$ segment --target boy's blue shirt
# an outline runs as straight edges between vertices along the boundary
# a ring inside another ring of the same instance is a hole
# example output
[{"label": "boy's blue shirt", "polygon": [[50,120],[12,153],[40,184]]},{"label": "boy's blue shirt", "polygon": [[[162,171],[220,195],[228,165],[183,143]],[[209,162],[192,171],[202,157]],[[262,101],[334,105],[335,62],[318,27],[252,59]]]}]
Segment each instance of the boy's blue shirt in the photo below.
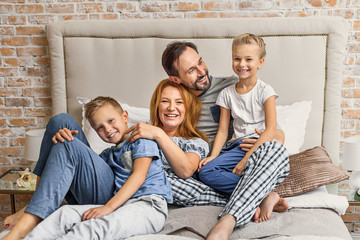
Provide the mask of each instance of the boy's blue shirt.
[{"label": "boy's blue shirt", "polygon": [[127,139],[118,145],[104,150],[100,155],[112,169],[115,177],[115,190],[114,194],[122,187],[132,173],[133,160],[142,157],[151,157],[152,161],[144,183],[132,197],[132,198],[144,195],[157,194],[162,196],[166,199],[168,203],[172,203],[172,195],[170,183],[168,182],[160,157],[159,147],[155,141],[146,139],[139,139],[132,143],[128,143]]}]

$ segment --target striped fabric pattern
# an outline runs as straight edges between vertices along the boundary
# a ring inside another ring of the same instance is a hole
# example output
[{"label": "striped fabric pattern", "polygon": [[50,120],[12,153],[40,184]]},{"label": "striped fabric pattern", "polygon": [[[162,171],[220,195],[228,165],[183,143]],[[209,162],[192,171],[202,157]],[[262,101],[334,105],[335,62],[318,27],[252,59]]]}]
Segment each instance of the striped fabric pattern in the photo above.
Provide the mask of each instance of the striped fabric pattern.
[{"label": "striped fabric pattern", "polygon": [[274,142],[266,142],[259,147],[251,156],[248,161],[242,177],[228,201],[221,193],[220,193],[201,182],[193,178],[183,179],[178,178],[173,172],[168,172],[167,175],[172,187],[174,203],[180,206],[212,205],[217,206],[225,206],[219,216],[221,217],[227,214],[231,214],[236,218],[237,226],[245,225],[246,223],[250,222],[256,210],[263,199],[283,181],[290,171],[288,154],[285,148],[280,143]]}]

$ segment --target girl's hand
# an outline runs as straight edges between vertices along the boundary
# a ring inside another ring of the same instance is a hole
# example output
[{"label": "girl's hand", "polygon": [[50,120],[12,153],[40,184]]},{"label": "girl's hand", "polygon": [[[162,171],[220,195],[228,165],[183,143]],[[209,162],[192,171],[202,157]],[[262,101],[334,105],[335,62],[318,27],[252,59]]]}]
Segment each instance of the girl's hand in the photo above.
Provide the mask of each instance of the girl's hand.
[{"label": "girl's hand", "polygon": [[209,157],[202,159],[199,164],[198,171],[199,172],[202,167],[203,166],[207,164],[209,162],[216,158],[217,157],[213,157],[209,156]]},{"label": "girl's hand", "polygon": [[132,130],[132,132],[129,138],[129,142],[131,143],[135,141],[140,138],[144,138],[148,139],[155,140],[158,135],[160,128],[154,126],[146,123],[140,122],[130,127],[125,133],[130,133]]},{"label": "girl's hand", "polygon": [[232,171],[232,173],[237,174],[235,175],[241,176],[241,175],[245,168],[246,164],[248,158],[245,156],[234,168]]},{"label": "girl's hand", "polygon": [[104,206],[93,208],[90,209],[85,212],[82,217],[82,221],[98,218],[109,214],[113,212],[113,210],[109,207],[105,205]]},{"label": "girl's hand", "polygon": [[63,139],[66,139],[68,141],[72,141],[74,139],[73,136],[74,135],[78,134],[78,130],[70,130],[66,128],[63,128],[58,131],[52,139],[52,142],[57,145],[58,141],[62,142],[66,141]]}]

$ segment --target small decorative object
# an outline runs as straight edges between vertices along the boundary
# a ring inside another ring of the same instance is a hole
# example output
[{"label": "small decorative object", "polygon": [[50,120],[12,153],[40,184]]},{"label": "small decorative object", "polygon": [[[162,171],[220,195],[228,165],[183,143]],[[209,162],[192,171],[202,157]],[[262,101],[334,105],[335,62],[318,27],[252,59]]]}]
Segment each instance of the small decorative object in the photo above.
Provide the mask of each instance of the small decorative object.
[{"label": "small decorative object", "polygon": [[17,186],[20,187],[20,190],[34,190],[36,186],[36,178],[38,178],[34,174],[30,172],[29,168],[25,168],[27,169],[24,171],[20,171],[20,175],[21,177],[15,182],[17,182]]},{"label": "small decorative object", "polygon": [[351,137],[344,139],[343,152],[343,167],[348,170],[352,170],[352,173],[349,180],[349,184],[352,189],[356,192],[354,198],[355,198],[357,193],[359,197],[360,181],[360,136],[353,136],[355,137]]},{"label": "small decorative object", "polygon": [[354,200],[356,201],[360,201],[360,189],[356,191],[354,196]]},{"label": "small decorative object", "polygon": [[31,130],[26,132],[25,137],[25,148],[24,159],[29,161],[33,161],[33,163],[31,167],[32,172],[34,168],[38,159],[40,151],[40,148],[45,129],[37,129],[35,130]]}]

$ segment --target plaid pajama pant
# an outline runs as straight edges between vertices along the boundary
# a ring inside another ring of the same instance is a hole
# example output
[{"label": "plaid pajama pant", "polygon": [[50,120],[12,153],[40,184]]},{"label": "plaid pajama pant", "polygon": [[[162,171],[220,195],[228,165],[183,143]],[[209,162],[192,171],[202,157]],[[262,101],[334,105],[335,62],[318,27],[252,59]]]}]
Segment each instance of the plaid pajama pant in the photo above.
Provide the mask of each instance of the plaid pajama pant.
[{"label": "plaid pajama pant", "polygon": [[189,206],[204,205],[225,206],[219,216],[219,218],[229,213],[236,218],[236,226],[241,226],[250,222],[256,210],[264,198],[282,182],[290,172],[288,153],[281,143],[273,142],[266,142],[259,147],[249,158],[244,171],[238,184],[235,188],[229,200],[225,198],[222,194],[201,182],[193,178],[181,179],[172,172],[167,173],[168,178],[172,187],[174,203],[180,206]]}]

